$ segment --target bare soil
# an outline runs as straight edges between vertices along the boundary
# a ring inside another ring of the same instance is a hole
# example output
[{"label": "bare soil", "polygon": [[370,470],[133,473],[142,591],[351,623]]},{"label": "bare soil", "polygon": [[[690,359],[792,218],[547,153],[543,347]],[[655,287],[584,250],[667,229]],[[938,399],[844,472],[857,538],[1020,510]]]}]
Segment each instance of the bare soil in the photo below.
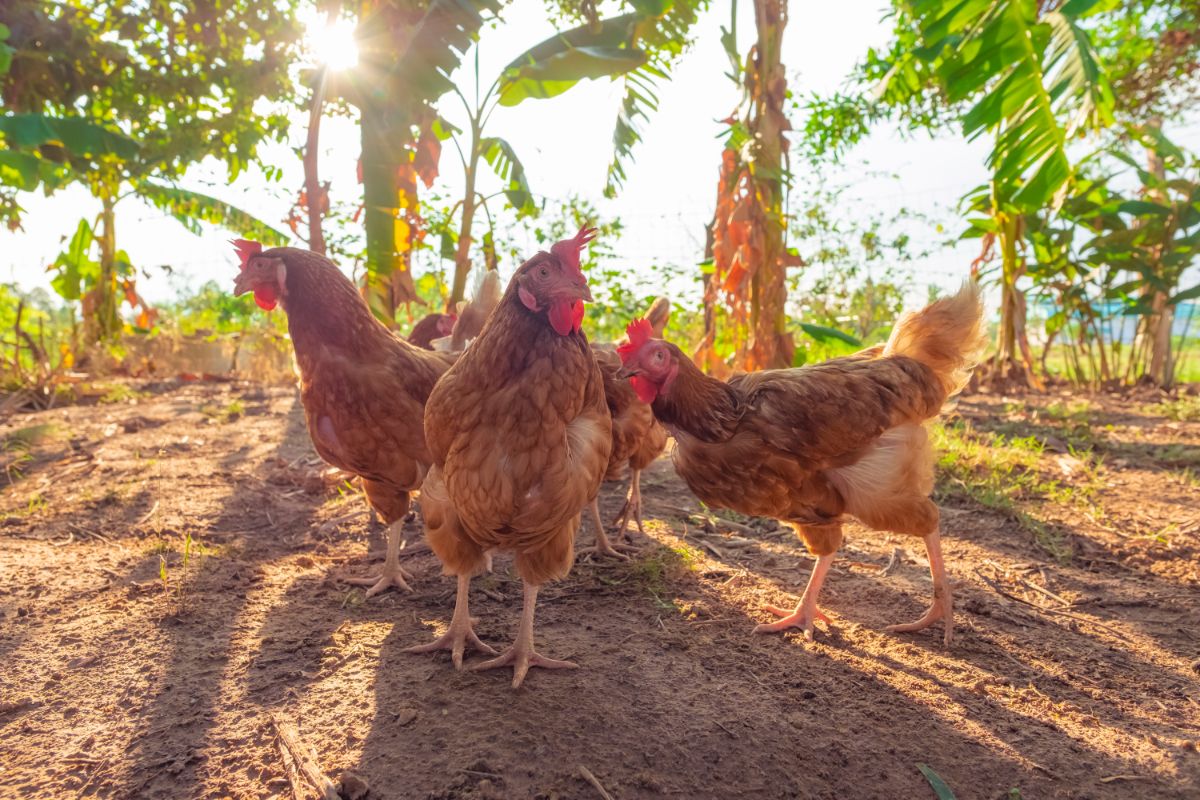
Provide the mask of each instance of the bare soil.
[{"label": "bare soil", "polygon": [[[541,594],[536,629],[541,652],[581,663],[579,671],[534,671],[520,690],[510,689],[511,671],[455,672],[447,656],[402,653],[438,633],[449,620],[454,586],[421,544],[419,519],[408,527],[415,594],[364,598],[338,576],[372,570],[384,543],[354,487],[315,458],[295,390],[251,385],[166,382],[127,402],[16,415],[0,425],[8,484],[0,500],[0,797],[292,798],[271,719],[290,720],[335,783],[348,770],[368,783],[370,798],[599,798],[581,766],[614,798],[934,798],[918,765],[929,765],[960,798],[1200,798],[1200,424],[1146,414],[1137,403],[1098,398],[1085,422],[1043,414],[1050,401],[974,396],[959,407],[976,431],[1038,436],[1048,444],[1042,460],[1070,488],[1081,447],[1103,461],[1094,495],[1007,509],[987,509],[949,480],[941,484],[947,560],[957,587],[957,639],[943,647],[940,627],[915,634],[886,635],[884,625],[918,618],[930,600],[931,586],[920,541],[852,528],[822,598],[834,625],[808,644],[800,635],[751,636],[765,603],[794,604],[813,562],[791,533],[763,520],[707,520],[663,458],[643,478],[648,532],[641,555],[630,563],[584,562]],[[473,583],[472,606],[482,639],[502,647],[514,637],[522,590],[503,556],[493,574]],[[606,485],[601,508],[611,519],[622,503],[625,485]],[[1039,534],[1023,514],[1046,520]]]}]

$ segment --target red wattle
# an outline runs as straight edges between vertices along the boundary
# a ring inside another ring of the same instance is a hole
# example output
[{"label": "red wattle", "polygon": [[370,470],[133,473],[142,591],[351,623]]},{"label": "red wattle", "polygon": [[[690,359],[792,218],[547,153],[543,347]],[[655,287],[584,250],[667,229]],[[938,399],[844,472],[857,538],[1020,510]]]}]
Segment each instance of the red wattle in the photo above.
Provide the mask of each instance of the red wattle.
[{"label": "red wattle", "polygon": [[585,303],[581,300],[577,300],[572,307],[572,327],[575,332],[580,332],[582,323],[585,313]]},{"label": "red wattle", "polygon": [[254,297],[256,302],[259,307],[265,310],[273,310],[277,304],[277,294],[273,287],[265,285],[254,288]]},{"label": "red wattle", "polygon": [[570,334],[575,327],[574,308],[573,303],[563,300],[553,302],[549,309],[547,316],[552,327],[558,335],[566,336]]},{"label": "red wattle", "polygon": [[643,402],[649,404],[653,403],[657,395],[658,391],[657,386],[642,376],[637,375],[630,377],[630,383],[638,397]]}]

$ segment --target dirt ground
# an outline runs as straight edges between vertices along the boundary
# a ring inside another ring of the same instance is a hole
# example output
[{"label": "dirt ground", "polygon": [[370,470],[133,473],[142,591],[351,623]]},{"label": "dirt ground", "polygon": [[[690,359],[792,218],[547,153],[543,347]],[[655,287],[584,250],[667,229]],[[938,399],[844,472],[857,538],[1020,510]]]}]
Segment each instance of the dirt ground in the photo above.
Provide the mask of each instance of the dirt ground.
[{"label": "dirt ground", "polygon": [[[402,649],[429,639],[449,622],[454,586],[422,545],[419,521],[408,528],[415,593],[370,599],[337,578],[370,571],[384,544],[353,487],[325,469],[310,448],[296,391],[250,384],[140,384],[118,403],[14,415],[0,425],[7,482],[0,503],[0,797],[292,797],[272,726],[272,714],[293,723],[333,781],[349,770],[368,782],[370,798],[600,798],[601,791],[580,777],[583,766],[613,798],[934,798],[918,765],[928,765],[961,798],[1200,798],[1200,425],[1145,413],[1137,403],[1094,398],[1086,415],[1048,411],[1061,397],[1026,401],[976,395],[959,405],[970,435],[1036,436],[1045,446],[1037,468],[1057,476],[1054,496],[1029,496],[1008,507],[947,469],[939,488],[949,569],[957,585],[957,641],[943,647],[940,627],[915,634],[886,635],[884,625],[917,618],[930,600],[931,586],[920,541],[851,528],[822,598],[834,625],[808,644],[800,635],[751,636],[765,603],[794,604],[813,563],[792,534],[768,521],[703,517],[664,457],[644,477],[648,541],[630,563],[584,562],[541,594],[536,629],[541,652],[581,663],[579,671],[533,671],[520,691],[510,689],[511,671],[455,672],[447,655],[408,655]],[[503,556],[493,575],[473,583],[472,606],[483,640],[502,647],[514,637],[522,591]],[[625,486],[614,482],[601,495],[609,519],[622,504]]]}]

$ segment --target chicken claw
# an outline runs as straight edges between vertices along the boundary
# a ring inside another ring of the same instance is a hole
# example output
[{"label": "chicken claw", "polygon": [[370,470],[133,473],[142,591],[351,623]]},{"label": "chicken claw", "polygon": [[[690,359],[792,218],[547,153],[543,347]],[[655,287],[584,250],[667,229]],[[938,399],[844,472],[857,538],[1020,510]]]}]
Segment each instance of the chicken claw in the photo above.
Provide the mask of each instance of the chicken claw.
[{"label": "chicken claw", "polygon": [[519,688],[531,667],[538,667],[550,669],[577,669],[579,664],[564,660],[551,659],[538,654],[533,648],[533,622],[538,586],[526,584],[524,594],[524,605],[518,635],[515,643],[496,658],[474,665],[471,671],[482,671],[511,665],[514,669],[512,688]]},{"label": "chicken claw", "polygon": [[379,576],[355,577],[343,577],[342,580],[348,584],[360,586],[370,586],[365,595],[366,599],[383,592],[393,586],[409,594],[414,591],[405,580],[413,578],[413,574],[405,570],[396,563],[390,570],[386,562],[383,570]]},{"label": "chicken claw", "polygon": [[753,629],[753,633],[760,634],[779,632],[792,627],[802,628],[806,639],[810,641],[814,641],[814,630],[816,621],[824,622],[827,626],[831,625],[829,618],[812,603],[810,608],[805,608],[805,604],[803,600],[793,611],[772,605],[765,606],[766,610],[782,619],[775,622],[759,624]]},{"label": "chicken claw", "polygon": [[915,622],[888,626],[884,631],[891,632],[910,632],[924,629],[940,619],[944,619],[944,644],[948,645],[952,643],[954,622],[953,617],[953,598],[951,588],[945,578],[944,563],[940,546],[940,533],[936,531],[924,538],[934,586],[934,600],[931,606],[921,618]]},{"label": "chicken claw", "polygon": [[458,580],[458,594],[451,623],[446,633],[430,643],[408,647],[403,652],[419,654],[440,650],[450,650],[453,663],[456,669],[461,670],[467,645],[487,655],[495,655],[497,651],[480,640],[473,630],[473,624],[477,621],[469,616],[467,597],[469,593],[469,576],[459,575]]},{"label": "chicken claw", "polygon": [[591,511],[594,525],[596,529],[594,545],[577,551],[578,555],[594,554],[614,558],[620,560],[630,560],[628,556],[618,550],[623,549],[637,552],[635,547],[622,544],[613,545],[606,534],[600,515],[597,498],[592,500]]},{"label": "chicken claw", "polygon": [[343,578],[348,584],[370,586],[364,597],[369,598],[386,590],[393,585],[402,590],[409,593],[413,591],[406,581],[407,577],[412,579],[413,575],[402,568],[399,562],[400,543],[403,525],[403,520],[392,523],[388,533],[388,542],[384,565],[381,574],[375,577],[349,578]]},{"label": "chicken claw", "polygon": [[824,580],[833,560],[833,554],[819,556],[811,574],[809,581],[800,600],[795,609],[791,611],[771,605],[766,606],[766,610],[782,618],[775,622],[760,624],[753,629],[753,633],[760,634],[779,632],[791,627],[802,627],[806,639],[810,641],[814,639],[815,622],[819,620],[827,625],[831,624],[829,618],[817,607],[817,599]]}]

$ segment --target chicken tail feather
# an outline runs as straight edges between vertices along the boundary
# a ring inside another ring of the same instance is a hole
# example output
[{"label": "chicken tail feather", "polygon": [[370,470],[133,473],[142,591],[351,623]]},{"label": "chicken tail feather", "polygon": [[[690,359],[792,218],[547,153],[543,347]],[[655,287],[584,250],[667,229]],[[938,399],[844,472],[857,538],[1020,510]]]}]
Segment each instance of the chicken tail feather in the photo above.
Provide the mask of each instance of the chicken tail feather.
[{"label": "chicken tail feather", "polygon": [[937,300],[922,310],[904,315],[898,322],[883,352],[883,356],[907,356],[929,367],[935,374],[947,397],[953,396],[965,386],[973,369],[980,359],[986,346],[986,333],[983,321],[983,309],[980,285],[976,282],[968,280],[957,294]]},{"label": "chicken tail feather", "polygon": [[449,350],[460,351],[481,332],[484,324],[501,299],[502,289],[498,270],[487,270],[483,274],[471,300],[461,310],[450,337]]}]

